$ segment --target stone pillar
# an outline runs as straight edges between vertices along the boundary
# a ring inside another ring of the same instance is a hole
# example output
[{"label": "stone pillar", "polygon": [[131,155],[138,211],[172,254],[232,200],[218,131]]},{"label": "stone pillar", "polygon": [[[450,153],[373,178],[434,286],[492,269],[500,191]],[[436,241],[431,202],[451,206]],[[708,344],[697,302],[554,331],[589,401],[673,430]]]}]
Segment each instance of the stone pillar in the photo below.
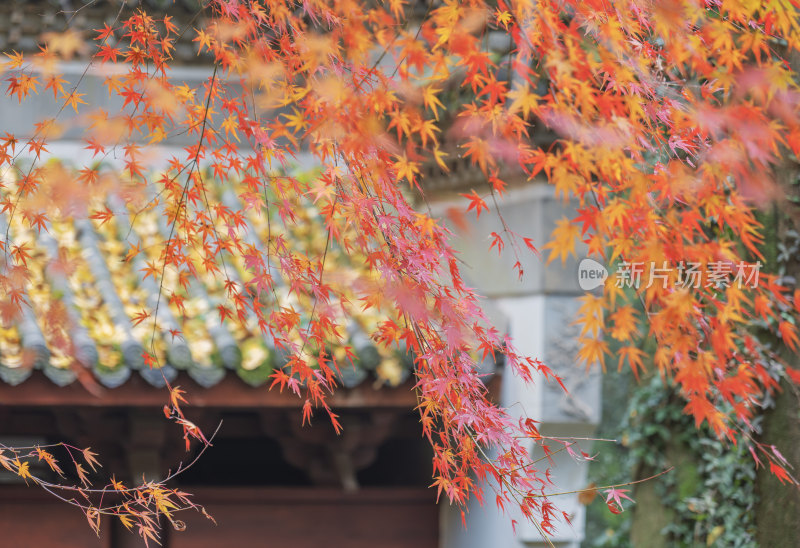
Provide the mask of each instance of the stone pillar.
[{"label": "stone pillar", "polygon": [[[566,395],[558,385],[541,379],[532,385],[526,385],[508,370],[504,372],[501,402],[515,416],[525,415],[541,422],[542,433],[568,437],[590,437],[600,419],[600,373],[576,364],[578,327],[572,325],[582,292],[578,286],[577,261],[571,258],[563,265],[557,260],[545,267],[546,256],[538,257],[524,249],[520,258],[524,276],[519,280],[513,265],[518,259],[507,244],[499,258],[495,249],[489,250],[490,232],[503,233],[503,225],[496,212],[483,213],[479,219],[469,218],[471,227],[461,231],[447,218],[450,208],[465,209],[461,200],[440,199],[432,205],[435,214],[439,214],[455,235],[453,243],[465,265],[462,270],[466,282],[488,298],[489,304],[501,311],[517,350],[523,354],[541,359],[563,380],[570,393]],[[496,508],[491,497],[482,508],[474,500],[469,506],[466,531],[462,525],[460,513],[446,506],[442,508],[442,548],[476,548],[488,546],[507,548],[547,546],[534,526],[514,513],[503,515]],[[548,240],[557,220],[574,214],[573,210],[554,197],[551,186],[541,183],[532,183],[509,191],[499,203],[502,216],[509,228],[523,236],[532,238],[536,247],[542,247]],[[571,525],[561,523],[551,541],[558,547],[577,548],[583,537],[585,514],[575,494],[553,498],[559,508],[571,515]],[[555,492],[576,490],[586,486],[587,463],[576,461],[564,451],[554,456],[551,471]],[[512,517],[520,523],[515,536],[511,526]],[[532,459],[540,458],[539,449],[532,449]],[[581,449],[588,452],[591,446],[582,443]]]}]

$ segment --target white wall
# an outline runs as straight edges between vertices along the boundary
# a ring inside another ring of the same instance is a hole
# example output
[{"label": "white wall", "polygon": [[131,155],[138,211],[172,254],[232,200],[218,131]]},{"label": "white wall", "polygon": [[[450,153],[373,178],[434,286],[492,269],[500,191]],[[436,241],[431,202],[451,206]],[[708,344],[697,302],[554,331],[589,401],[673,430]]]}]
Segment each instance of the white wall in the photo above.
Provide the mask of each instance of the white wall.
[{"label": "white wall", "polygon": [[[500,402],[515,416],[524,415],[540,421],[543,434],[589,438],[599,420],[600,408],[600,380],[598,371],[587,373],[584,367],[575,365],[577,327],[571,326],[581,293],[577,283],[577,260],[570,260],[563,266],[557,261],[545,268],[545,257],[527,256],[522,262],[526,272],[521,282],[511,268],[516,259],[506,248],[502,258],[489,249],[489,233],[502,231],[500,220],[494,211],[474,221],[469,231],[458,234],[453,243],[466,264],[461,273],[505,315],[514,344],[520,353],[540,359],[564,379],[570,391],[569,397],[558,386],[541,379],[533,385],[527,385],[507,369],[504,373]],[[471,500],[464,529],[459,510],[442,503],[441,516],[441,548],[514,548],[548,546],[533,524],[527,523],[518,512],[501,513],[494,504],[494,496],[487,496],[483,507]],[[545,184],[535,183],[510,191],[500,205],[504,219],[511,229],[533,239],[537,246],[543,246],[559,217],[571,215],[571,210],[553,198],[551,188]],[[571,524],[561,523],[550,539],[558,547],[578,548],[584,533],[584,508],[577,502],[577,494],[554,497],[553,502],[570,515]],[[576,461],[565,451],[555,455],[550,466],[554,492],[572,491],[586,486],[587,463]],[[446,218],[447,208],[465,206],[457,200],[435,202],[432,210]],[[539,449],[532,449],[532,459],[542,457]],[[512,529],[511,518],[518,522],[516,535]],[[583,442],[580,448],[589,453],[591,446]]]}]

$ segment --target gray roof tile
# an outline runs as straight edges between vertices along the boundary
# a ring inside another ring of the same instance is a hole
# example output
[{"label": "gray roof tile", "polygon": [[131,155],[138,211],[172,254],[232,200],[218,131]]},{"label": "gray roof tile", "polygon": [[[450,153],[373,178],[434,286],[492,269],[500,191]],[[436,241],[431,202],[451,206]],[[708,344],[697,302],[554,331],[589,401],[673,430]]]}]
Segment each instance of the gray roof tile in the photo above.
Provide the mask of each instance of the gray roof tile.
[{"label": "gray roof tile", "polygon": [[[141,223],[132,228],[128,222],[127,206],[119,200],[110,199],[108,204],[119,214],[102,227],[85,218],[51,227],[38,234],[17,219],[9,229],[12,239],[21,237],[32,245],[31,266],[35,280],[19,316],[12,325],[0,326],[0,381],[14,386],[26,381],[34,368],[42,369],[46,377],[58,386],[68,385],[78,378],[76,367],[87,367],[98,382],[109,389],[125,384],[135,373],[157,388],[175,378],[178,370],[186,370],[190,377],[203,387],[212,387],[226,376],[235,374],[245,383],[256,386],[267,383],[274,368],[286,364],[289,355],[257,328],[255,318],[246,318],[250,328],[221,326],[216,316],[216,305],[224,302],[221,285],[213,280],[193,281],[189,289],[186,314],[180,316],[163,295],[159,301],[160,285],[142,272],[150,258],[145,252],[127,262],[122,260],[130,247],[151,248],[168,237],[167,227],[157,221],[161,214],[157,208],[140,218]],[[383,384],[399,384],[409,377],[414,362],[407,356],[378,349],[359,324],[365,320],[356,318],[347,325],[348,344],[355,350],[354,366],[344,359],[340,360],[340,383],[347,388],[354,387],[372,378]],[[73,356],[65,356],[52,345],[54,334],[47,332],[43,318],[47,304],[55,298],[64,304],[72,326],[67,334],[73,349]],[[157,304],[160,333],[156,335],[157,353],[164,364],[160,370],[147,368],[142,355],[151,345],[152,326],[137,325],[131,315],[137,310],[154,310]],[[65,249],[78,264],[68,276],[48,266]],[[260,249],[266,235],[248,219],[246,242]],[[241,259],[227,254],[229,274],[241,284],[244,273]],[[235,194],[229,190],[223,200],[230,208],[241,209]],[[173,329],[182,331],[182,336],[171,337],[165,333]],[[8,219],[0,215],[0,230],[8,227]],[[277,278],[278,287],[286,286]]]}]

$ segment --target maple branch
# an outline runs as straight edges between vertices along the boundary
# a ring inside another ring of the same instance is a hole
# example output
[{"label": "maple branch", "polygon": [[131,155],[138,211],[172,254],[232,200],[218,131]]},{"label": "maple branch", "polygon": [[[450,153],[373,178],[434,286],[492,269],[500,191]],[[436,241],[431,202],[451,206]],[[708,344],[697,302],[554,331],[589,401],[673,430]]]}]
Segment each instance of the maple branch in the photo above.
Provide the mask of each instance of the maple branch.
[{"label": "maple branch", "polygon": [[[171,241],[177,226],[177,217],[184,206],[189,184],[193,170],[198,169],[199,156],[205,135],[206,127],[213,89],[216,82],[217,71],[219,64],[215,63],[208,90],[204,112],[203,121],[196,151],[184,184],[183,189],[176,210],[176,217],[170,225],[170,229],[167,241]],[[153,314],[153,330],[151,336],[151,351],[155,354],[155,339],[157,327],[157,317],[163,293],[163,288],[165,279],[164,274],[166,270],[168,258],[168,254],[164,253],[159,283],[159,288],[156,305]],[[157,355],[154,359],[158,360]],[[188,210],[186,213],[188,217]]]},{"label": "maple branch", "polygon": [[[616,489],[614,488],[629,486],[649,481],[668,473],[674,470],[674,466],[670,466],[670,467],[658,473],[645,478],[628,482],[616,484],[586,488],[582,489],[552,493],[548,493],[546,497],[591,492],[606,489]],[[530,496],[536,496],[535,494]]]}]

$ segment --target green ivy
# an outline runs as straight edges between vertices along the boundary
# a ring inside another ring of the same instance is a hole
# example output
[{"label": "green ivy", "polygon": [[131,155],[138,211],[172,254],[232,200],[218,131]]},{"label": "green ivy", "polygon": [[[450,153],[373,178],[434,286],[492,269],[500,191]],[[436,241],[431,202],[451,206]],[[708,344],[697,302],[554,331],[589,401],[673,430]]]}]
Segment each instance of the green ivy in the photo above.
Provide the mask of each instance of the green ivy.
[{"label": "green ivy", "polygon": [[[709,429],[696,430],[692,419],[683,413],[685,402],[671,384],[656,376],[632,390],[625,416],[617,428],[622,444],[611,451],[600,449],[609,458],[601,458],[590,468],[590,475],[599,483],[631,481],[634,470],[640,478],[649,476],[674,466],[673,470],[652,480],[660,505],[654,508],[636,508],[637,519],[647,519],[640,513],[669,511],[670,521],[660,533],[669,547],[718,546],[742,548],[756,547],[754,512],[756,502],[754,462],[743,445],[734,446],[717,439]],[[630,538],[634,510],[630,508],[620,516],[611,514],[600,501],[589,507],[586,546],[625,548],[632,546]],[[619,405],[618,399],[611,405]]]},{"label": "green ivy", "polygon": [[[736,446],[719,440],[709,428],[696,429],[692,418],[683,412],[686,403],[671,384],[656,377],[635,391],[630,403],[627,421],[623,426],[626,440],[635,462],[645,465],[640,468],[656,472],[675,466],[673,471],[654,480],[663,505],[674,512],[674,519],[662,532],[670,546],[687,546],[706,545],[738,547],[755,547],[755,526],[753,509],[756,503],[754,462],[742,444]],[[674,462],[676,451],[680,456],[680,462]]]},{"label": "green ivy", "polygon": [[[603,400],[603,417],[597,437],[619,439],[621,443],[601,446],[596,460],[590,464],[589,478],[599,485],[622,484],[663,471],[673,465],[676,469],[653,480],[660,508],[651,509],[670,516],[669,523],[661,532],[667,546],[757,547],[756,537],[755,508],[757,503],[755,463],[744,444],[735,445],[719,440],[708,428],[696,429],[692,418],[683,413],[685,402],[672,383],[655,376],[637,386],[632,380],[629,372],[604,377]],[[764,270],[778,275],[785,285],[797,287],[797,280],[791,274],[797,272],[800,253],[800,231],[793,220],[775,209],[758,215],[765,228]],[[640,511],[636,519],[645,519],[644,508],[633,508],[619,515],[611,514],[601,501],[594,501],[587,510],[587,534],[583,547],[630,548],[635,511]],[[778,321],[796,321],[788,307],[779,306],[774,320],[753,320],[750,329],[764,350],[763,361],[775,381],[786,377],[783,367],[768,356],[787,353],[781,341],[774,336]],[[773,395],[765,394],[760,402],[762,413],[774,405]],[[653,342],[645,340],[643,350],[651,357],[654,353]],[[753,419],[754,433],[760,434],[760,416]],[[681,455],[680,463],[671,462],[674,458],[676,451]],[[796,191],[789,200],[800,203]]]}]

